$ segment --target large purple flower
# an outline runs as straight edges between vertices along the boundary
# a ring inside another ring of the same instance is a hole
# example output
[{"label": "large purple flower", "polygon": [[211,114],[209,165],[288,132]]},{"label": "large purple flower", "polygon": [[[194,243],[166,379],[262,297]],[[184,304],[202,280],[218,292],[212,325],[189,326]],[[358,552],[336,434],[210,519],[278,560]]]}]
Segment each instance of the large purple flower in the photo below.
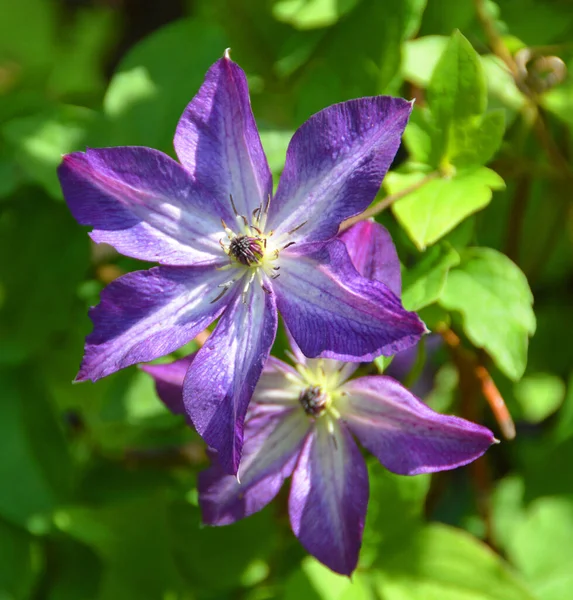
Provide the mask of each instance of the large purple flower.
[{"label": "large purple flower", "polygon": [[[463,419],[434,412],[395,380],[385,376],[371,376],[348,380],[359,365],[328,359],[307,359],[293,342],[291,356],[294,367],[270,356],[255,390],[245,423],[245,446],[237,477],[227,475],[214,455],[212,467],[199,476],[199,498],[205,524],[226,525],[257,512],[275,497],[287,477],[292,476],[289,504],[289,513],[293,531],[306,549],[335,572],[350,575],[357,563],[369,493],[366,467],[353,435],[391,471],[405,476],[456,468],[480,457],[495,440],[490,430]],[[357,269],[366,276],[385,281],[398,295],[401,287],[399,261],[388,233],[377,223],[362,222],[341,235]],[[159,396],[174,413],[185,413],[182,390],[185,372],[194,359],[192,355],[173,363],[142,367],[155,378]]]},{"label": "large purple flower", "polygon": [[226,471],[235,473],[242,449],[244,414],[276,334],[278,308],[302,351],[313,358],[327,352],[329,356],[370,359],[379,353],[391,354],[415,343],[426,330],[417,316],[404,310],[397,296],[386,285],[363,278],[355,270],[342,243],[333,239],[341,221],[364,210],[374,197],[398,147],[412,106],[404,100],[390,97],[363,98],[331,106],[310,118],[294,135],[288,149],[284,171],[274,198],[271,176],[251,110],[245,74],[227,55],[211,67],[198,93],[185,110],[176,130],[174,145],[180,164],[161,152],[143,147],[90,149],[65,156],[58,172],[66,200],[77,221],[93,227],[92,240],[109,243],[125,255],[162,264],[149,270],[130,273],[113,282],[102,293],[100,304],[89,312],[95,327],[87,339],[85,353],[77,380],[95,380],[132,364],[148,361],[176,350],[220,316],[216,329],[188,369],[184,385],[185,411],[208,444],[217,450]]}]

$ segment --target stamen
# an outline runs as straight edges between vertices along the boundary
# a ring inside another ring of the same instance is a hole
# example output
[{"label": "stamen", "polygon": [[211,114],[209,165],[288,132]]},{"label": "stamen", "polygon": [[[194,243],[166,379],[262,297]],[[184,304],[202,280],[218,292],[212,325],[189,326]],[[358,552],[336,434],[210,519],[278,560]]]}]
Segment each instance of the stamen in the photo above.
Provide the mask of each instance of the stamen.
[{"label": "stamen", "polygon": [[246,304],[247,300],[247,294],[250,286],[253,281],[256,274],[256,271],[252,271],[246,280],[241,295],[243,304]]},{"label": "stamen", "polygon": [[295,364],[299,361],[298,360],[293,353],[289,350],[285,350],[284,352],[289,359]]},{"label": "stamen", "polygon": [[232,194],[229,194],[230,200],[235,216],[239,216],[239,214],[235,205]]},{"label": "stamen", "polygon": [[290,241],[292,242],[289,242],[280,248],[280,250],[284,250],[289,247],[297,243],[294,241]]},{"label": "stamen", "polygon": [[325,410],[329,402],[328,394],[325,393],[320,386],[310,386],[302,391],[299,396],[299,401],[305,412],[308,416],[319,417]]},{"label": "stamen", "polygon": [[210,302],[211,305],[223,297],[230,287],[230,284],[229,286],[223,287],[222,291],[217,295],[218,296],[211,301]]},{"label": "stamen", "polygon": [[291,230],[287,232],[287,235],[291,235],[303,227],[307,222],[308,224],[308,220],[300,224]]}]

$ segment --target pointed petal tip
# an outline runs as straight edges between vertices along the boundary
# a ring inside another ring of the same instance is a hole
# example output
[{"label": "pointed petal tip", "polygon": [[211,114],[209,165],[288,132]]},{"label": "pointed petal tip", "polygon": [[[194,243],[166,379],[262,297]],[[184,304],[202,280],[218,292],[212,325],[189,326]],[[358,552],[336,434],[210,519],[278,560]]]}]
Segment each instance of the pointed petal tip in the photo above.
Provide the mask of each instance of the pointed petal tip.
[{"label": "pointed petal tip", "polygon": [[231,60],[231,55],[230,57],[231,49],[232,48],[226,48],[224,52],[223,58],[227,60]]}]

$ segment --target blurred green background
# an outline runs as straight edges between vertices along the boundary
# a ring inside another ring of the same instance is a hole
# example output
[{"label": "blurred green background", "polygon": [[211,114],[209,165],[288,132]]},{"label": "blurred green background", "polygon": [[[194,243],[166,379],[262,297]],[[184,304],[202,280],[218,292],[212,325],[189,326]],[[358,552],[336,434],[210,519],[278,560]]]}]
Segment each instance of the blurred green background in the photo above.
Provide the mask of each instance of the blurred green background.
[{"label": "blurred green background", "polygon": [[[0,600],[137,600],[306,598],[313,600],[566,600],[573,597],[573,344],[573,179],[571,166],[573,102],[573,2],[565,0],[0,0]],[[273,172],[278,179],[291,133],[311,114],[337,101],[384,92],[416,99],[416,110],[394,169],[380,195],[398,191],[436,168],[442,179],[395,203],[378,217],[392,232],[404,267],[405,303],[420,312],[430,327],[460,336],[464,350],[428,342],[404,377],[436,408],[487,423],[503,441],[473,466],[432,477],[395,477],[371,461],[371,500],[359,568],[351,580],[335,575],[306,555],[289,530],[284,494],[263,512],[228,528],[201,528],[195,475],[208,464],[199,438],[159,404],[150,378],[134,367],[94,384],[72,385],[90,323],[86,313],[104,285],[120,274],[143,266],[89,242],[86,229],[74,223],[63,201],[55,171],[62,154],[90,146],[147,145],[173,154],[171,139],[179,116],[202,82],[205,71],[228,47],[248,76],[254,111]],[[478,364],[489,370],[516,421],[517,439],[505,441],[471,368]],[[451,165],[434,157],[436,145],[454,111],[467,119],[449,129],[461,149],[454,176]],[[524,272],[533,293],[537,329],[527,350],[527,339],[535,328]],[[471,45],[458,36],[447,46],[454,29],[460,29]],[[456,98],[448,113],[444,98]]]}]

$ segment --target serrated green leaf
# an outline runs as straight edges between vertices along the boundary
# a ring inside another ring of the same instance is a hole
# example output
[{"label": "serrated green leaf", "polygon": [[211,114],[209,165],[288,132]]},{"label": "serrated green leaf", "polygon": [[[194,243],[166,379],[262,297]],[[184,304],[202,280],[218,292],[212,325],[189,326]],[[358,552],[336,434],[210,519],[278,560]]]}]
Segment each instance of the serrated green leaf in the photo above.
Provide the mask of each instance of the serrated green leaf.
[{"label": "serrated green leaf", "polygon": [[474,345],[487,351],[501,371],[513,380],[518,380],[524,372],[527,360],[528,337],[535,332],[535,317],[532,307],[533,297],[526,278],[520,269],[507,257],[498,251],[487,248],[469,248],[461,253],[461,262],[459,266],[451,270],[440,302],[447,310],[461,312],[465,333]]},{"label": "serrated green leaf", "polygon": [[505,562],[487,546],[464,531],[441,525],[427,525],[409,543],[395,549],[380,561],[379,571],[376,575],[376,588],[380,596],[387,600],[535,600],[533,596]]},{"label": "serrated green leaf", "polygon": [[405,308],[411,311],[416,311],[435,302],[439,299],[446,282],[448,271],[460,262],[459,254],[447,243],[442,243],[427,250],[420,260],[414,267],[404,271],[402,275],[402,301]]},{"label": "serrated green leaf", "polygon": [[[491,199],[493,189],[500,189],[504,187],[504,182],[496,172],[484,167],[473,169],[461,170],[451,177],[441,177],[430,181],[396,202],[392,206],[393,213],[412,240],[421,251],[438,240],[469,215],[485,207]],[[420,181],[426,176],[422,173],[403,174],[390,172],[384,182],[389,193],[394,194]]]}]

